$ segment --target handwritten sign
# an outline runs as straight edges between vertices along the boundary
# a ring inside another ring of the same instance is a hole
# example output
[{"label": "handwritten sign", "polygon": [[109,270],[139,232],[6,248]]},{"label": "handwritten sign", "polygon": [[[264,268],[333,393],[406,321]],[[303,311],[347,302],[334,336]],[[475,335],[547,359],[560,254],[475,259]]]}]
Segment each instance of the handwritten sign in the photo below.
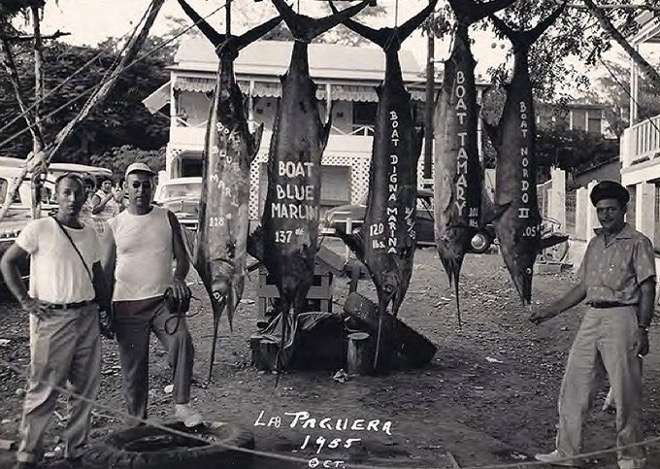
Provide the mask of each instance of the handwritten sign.
[{"label": "handwritten sign", "polygon": [[[313,416],[307,411],[286,412],[282,415],[273,415],[267,416],[266,411],[261,410],[254,423],[254,427],[263,427],[276,429],[283,428],[297,429],[307,432],[299,448],[301,450],[310,449],[315,450],[316,455],[320,455],[325,450],[348,449],[362,442],[361,434],[369,432],[377,432],[392,436],[392,421],[388,420],[352,418],[339,418],[324,416]],[[323,467],[328,468],[332,467],[336,468],[344,466],[344,461],[328,459],[324,460],[314,457],[307,462],[309,468]],[[345,436],[339,437],[329,436],[328,432],[347,432]]]},{"label": "handwritten sign", "polygon": [[[279,183],[275,183],[275,201],[271,205],[271,217],[276,218],[281,218],[299,220],[319,220],[319,208],[314,205],[315,186],[310,184],[300,184],[300,178],[306,179],[311,178],[315,163],[309,162],[302,162],[280,161],[277,165],[277,175],[281,178]],[[276,234],[276,242],[283,243],[289,243],[292,234],[299,235],[303,231],[296,230],[280,235]],[[283,180],[288,182],[280,182]]]}]

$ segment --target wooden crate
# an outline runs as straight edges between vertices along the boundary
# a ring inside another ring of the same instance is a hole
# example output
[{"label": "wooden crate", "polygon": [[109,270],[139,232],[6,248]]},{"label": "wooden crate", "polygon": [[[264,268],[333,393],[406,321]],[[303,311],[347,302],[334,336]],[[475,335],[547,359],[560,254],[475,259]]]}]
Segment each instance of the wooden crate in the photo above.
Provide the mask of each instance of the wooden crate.
[{"label": "wooden crate", "polygon": [[[332,312],[332,299],[334,276],[329,267],[321,260],[317,259],[315,263],[314,277],[312,285],[309,290],[307,296],[307,304],[306,311]],[[259,279],[257,288],[258,308],[258,315],[263,318],[267,310],[271,306],[274,299],[279,298],[279,293],[274,283],[268,274],[267,270],[262,266],[259,270]]]}]

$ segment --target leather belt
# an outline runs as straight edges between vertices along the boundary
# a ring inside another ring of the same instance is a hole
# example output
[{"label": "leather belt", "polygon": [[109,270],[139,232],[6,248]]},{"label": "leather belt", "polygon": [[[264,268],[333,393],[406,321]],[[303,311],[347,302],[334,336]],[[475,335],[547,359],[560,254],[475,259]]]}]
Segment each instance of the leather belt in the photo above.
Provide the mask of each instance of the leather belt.
[{"label": "leather belt", "polygon": [[635,304],[623,304],[616,302],[594,302],[589,304],[591,307],[597,309],[616,308],[623,307],[638,306]]},{"label": "leather belt", "polygon": [[62,309],[62,310],[71,309],[75,309],[83,307],[92,304],[94,300],[88,300],[84,301],[76,302],[71,303],[57,304],[52,303],[47,305],[47,309],[53,309],[57,310]]}]

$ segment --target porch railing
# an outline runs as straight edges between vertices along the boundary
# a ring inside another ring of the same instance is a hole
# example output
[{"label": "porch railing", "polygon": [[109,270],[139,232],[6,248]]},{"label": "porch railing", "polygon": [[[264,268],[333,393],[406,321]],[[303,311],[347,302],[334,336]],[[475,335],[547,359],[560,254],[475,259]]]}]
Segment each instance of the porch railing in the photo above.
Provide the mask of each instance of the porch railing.
[{"label": "porch railing", "polygon": [[634,164],[656,158],[660,153],[660,115],[645,120],[625,130],[620,142],[620,151],[623,168]]}]

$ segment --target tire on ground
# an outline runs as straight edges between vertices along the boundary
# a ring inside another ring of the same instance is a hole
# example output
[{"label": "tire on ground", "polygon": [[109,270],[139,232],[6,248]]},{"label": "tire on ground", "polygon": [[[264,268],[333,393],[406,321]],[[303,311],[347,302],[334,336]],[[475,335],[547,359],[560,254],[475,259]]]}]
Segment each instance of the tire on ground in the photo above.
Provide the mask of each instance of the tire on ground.
[{"label": "tire on ground", "polygon": [[[208,469],[212,468],[225,469],[249,469],[252,463],[252,454],[227,448],[218,444],[249,449],[254,449],[254,438],[251,432],[231,424],[227,424],[215,429],[205,427],[203,433],[191,432],[181,422],[165,424],[168,427],[207,439],[210,444],[198,446],[181,436],[170,434],[152,426],[140,426],[109,434],[104,441],[91,447],[83,456],[83,467],[93,469]],[[160,449],[164,446],[170,448]]]}]

